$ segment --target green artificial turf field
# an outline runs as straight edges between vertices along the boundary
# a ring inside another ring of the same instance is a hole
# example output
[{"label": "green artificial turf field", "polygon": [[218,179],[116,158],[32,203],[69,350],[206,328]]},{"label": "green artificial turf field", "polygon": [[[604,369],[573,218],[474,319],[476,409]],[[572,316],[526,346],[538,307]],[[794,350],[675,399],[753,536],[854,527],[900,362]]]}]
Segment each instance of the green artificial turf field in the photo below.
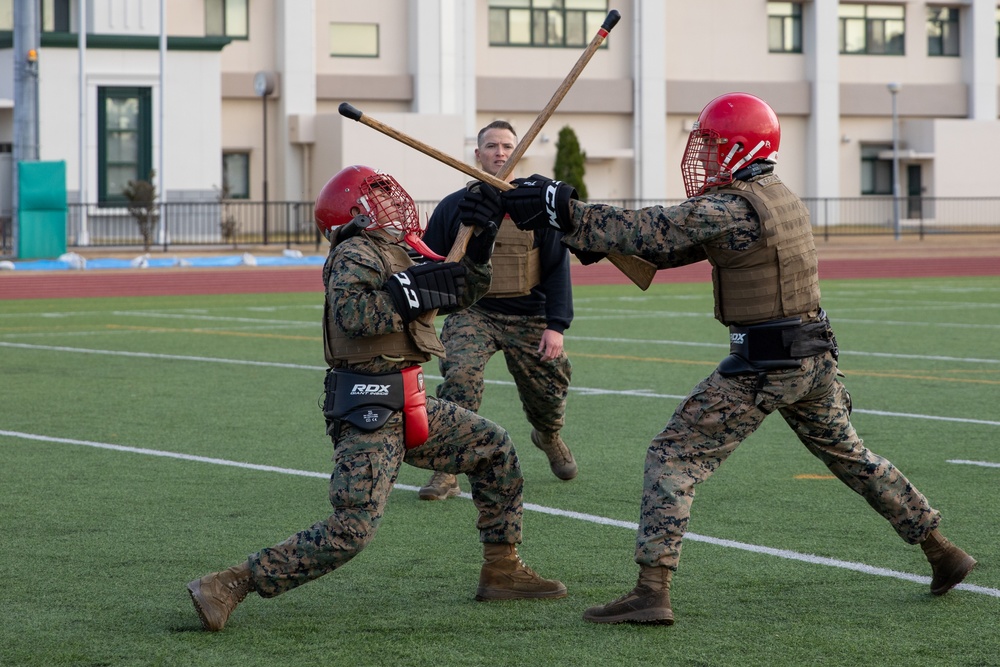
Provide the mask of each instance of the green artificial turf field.
[{"label": "green artificial turf field", "polygon": [[[677,622],[673,627],[599,626],[583,622],[581,611],[627,592],[638,574],[632,556],[645,449],[681,399],[728,351],[726,330],[712,318],[710,284],[655,285],[646,293],[629,286],[575,287],[576,318],[565,339],[574,368],[565,436],[581,470],[573,482],[559,482],[535,447],[502,358],[491,361],[482,413],[508,428],[517,446],[525,479],[524,560],[544,576],[561,579],[570,591],[562,601],[474,602],[481,553],[472,503],[466,496],[436,503],[416,499],[429,473],[404,466],[374,543],[346,567],[276,599],[247,598],[221,633],[203,633],[185,588],[186,581],[230,565],[326,517],[331,448],[316,401],[322,390],[321,293],[6,301],[0,314],[0,572],[7,621],[0,628],[0,665],[431,665],[1000,665],[1000,355],[1000,278],[824,281],[823,300],[841,345],[841,367],[854,400],[854,424],[870,448],[894,462],[943,514],[942,532],[980,561],[964,585],[941,599],[928,594],[929,569],[919,548],[903,544],[885,521],[809,455],[775,414],[699,489],[672,596]],[[425,365],[431,390],[439,376],[435,362]]]}]

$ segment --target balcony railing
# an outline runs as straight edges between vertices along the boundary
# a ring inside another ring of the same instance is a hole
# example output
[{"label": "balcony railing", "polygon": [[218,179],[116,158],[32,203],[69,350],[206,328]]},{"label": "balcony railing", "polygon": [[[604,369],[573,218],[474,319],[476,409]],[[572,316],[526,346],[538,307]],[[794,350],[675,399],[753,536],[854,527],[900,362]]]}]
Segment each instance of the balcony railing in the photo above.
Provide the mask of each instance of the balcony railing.
[{"label": "balcony railing", "polygon": [[[220,202],[169,202],[157,205],[151,248],[164,251],[177,246],[217,246],[221,248],[264,245],[291,246],[314,245],[318,250],[323,241],[313,222],[313,202],[264,202],[244,200],[225,200]],[[964,198],[902,197],[898,233],[911,237],[939,234],[1000,234],[1000,197]],[[892,196],[866,196],[854,198],[803,198],[810,211],[815,236],[825,239],[836,236],[892,235],[897,233]],[[71,248],[88,247],[145,247],[139,225],[124,207],[93,204],[70,204],[67,218],[67,246]],[[648,200],[618,199],[599,202],[627,208],[674,205],[683,200]],[[13,252],[9,218],[0,218],[0,256],[11,256]],[[426,222],[438,201],[416,201],[422,223]]]}]

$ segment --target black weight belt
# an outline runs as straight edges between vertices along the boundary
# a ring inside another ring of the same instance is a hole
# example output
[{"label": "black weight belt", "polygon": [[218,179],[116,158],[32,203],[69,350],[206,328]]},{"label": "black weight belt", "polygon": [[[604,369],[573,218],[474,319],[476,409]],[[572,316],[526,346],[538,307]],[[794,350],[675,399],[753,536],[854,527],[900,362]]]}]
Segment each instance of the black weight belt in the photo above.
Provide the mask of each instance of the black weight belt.
[{"label": "black weight belt", "polygon": [[803,324],[800,317],[784,318],[748,326],[730,326],[730,354],[718,366],[719,373],[726,377],[748,374],[755,374],[799,368],[801,364],[801,359],[821,354],[829,350],[836,350],[836,342],[825,313],[822,309],[816,321]]}]

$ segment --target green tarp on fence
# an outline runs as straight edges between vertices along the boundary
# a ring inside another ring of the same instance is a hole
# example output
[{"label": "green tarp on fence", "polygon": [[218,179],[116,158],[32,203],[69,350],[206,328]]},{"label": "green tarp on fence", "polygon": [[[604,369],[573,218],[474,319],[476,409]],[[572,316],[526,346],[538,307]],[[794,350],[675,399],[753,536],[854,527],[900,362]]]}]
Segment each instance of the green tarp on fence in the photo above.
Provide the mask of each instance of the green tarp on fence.
[{"label": "green tarp on fence", "polygon": [[66,168],[65,161],[23,161],[18,163],[18,241],[17,256],[21,259],[54,258],[66,253],[67,241],[66,231],[67,217]]}]

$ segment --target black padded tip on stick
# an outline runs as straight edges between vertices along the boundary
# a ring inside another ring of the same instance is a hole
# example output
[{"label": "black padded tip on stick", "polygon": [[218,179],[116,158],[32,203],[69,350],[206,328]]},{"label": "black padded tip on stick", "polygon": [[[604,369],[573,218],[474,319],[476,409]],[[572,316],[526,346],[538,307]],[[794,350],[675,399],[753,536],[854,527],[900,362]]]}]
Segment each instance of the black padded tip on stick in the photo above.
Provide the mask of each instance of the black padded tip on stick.
[{"label": "black padded tip on stick", "polygon": [[617,24],[621,17],[620,13],[616,10],[612,9],[606,18],[601,27],[604,31],[609,32],[613,29],[613,27]]},{"label": "black padded tip on stick", "polygon": [[339,113],[345,117],[355,121],[360,121],[363,115],[362,112],[347,102],[344,102],[339,105]]}]

